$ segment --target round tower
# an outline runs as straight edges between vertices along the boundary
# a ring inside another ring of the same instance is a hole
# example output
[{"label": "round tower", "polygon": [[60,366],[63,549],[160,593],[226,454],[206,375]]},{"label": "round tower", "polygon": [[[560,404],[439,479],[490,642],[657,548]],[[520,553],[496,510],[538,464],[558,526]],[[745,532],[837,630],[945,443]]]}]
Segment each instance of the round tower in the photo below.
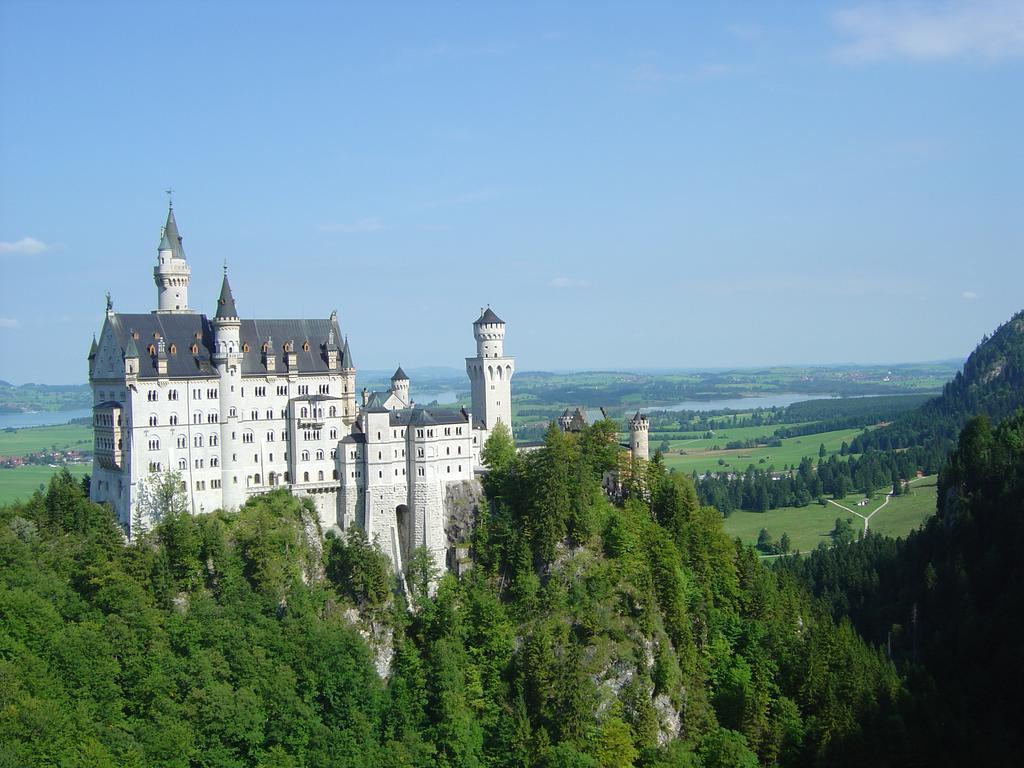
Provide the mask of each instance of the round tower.
[{"label": "round tower", "polygon": [[391,390],[407,407],[410,403],[409,395],[410,381],[400,365],[391,378]]},{"label": "round tower", "polygon": [[245,502],[245,486],[240,477],[238,452],[241,445],[240,421],[241,411],[242,356],[240,338],[240,322],[231,291],[225,266],[224,276],[216,313],[212,321],[215,339],[213,361],[220,377],[219,397],[222,505],[225,510],[237,509]]},{"label": "round tower", "polygon": [[648,417],[638,411],[629,421],[630,439],[630,453],[633,460],[640,459],[649,460],[649,424]]},{"label": "round tower", "polygon": [[154,269],[154,279],[158,292],[158,307],[156,311],[160,313],[187,313],[191,312],[188,306],[188,290],[190,282],[190,268],[185,258],[181,237],[178,232],[172,205],[169,205],[167,220],[162,232],[158,253],[157,263]]}]

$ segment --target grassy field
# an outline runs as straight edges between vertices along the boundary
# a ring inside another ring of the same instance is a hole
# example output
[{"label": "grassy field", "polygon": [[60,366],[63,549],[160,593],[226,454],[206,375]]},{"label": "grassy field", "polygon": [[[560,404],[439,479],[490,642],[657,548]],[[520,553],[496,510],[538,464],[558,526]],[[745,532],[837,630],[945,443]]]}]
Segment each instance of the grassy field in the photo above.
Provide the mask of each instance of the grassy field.
[{"label": "grassy field", "polygon": [[[733,471],[744,472],[751,463],[763,469],[773,465],[780,470],[786,465],[798,465],[803,457],[810,456],[817,462],[820,446],[824,443],[827,454],[838,453],[843,442],[849,442],[863,430],[857,429],[848,429],[784,439],[781,446],[746,449],[723,449],[729,441],[750,439],[772,432],[772,427],[740,427],[722,431],[712,439],[701,438],[690,441],[670,441],[671,450],[664,458],[666,467],[689,474],[694,471],[701,473],[708,471]],[[651,451],[655,451],[661,441],[653,434],[651,440]],[[722,450],[711,450],[714,445],[720,446]],[[685,455],[680,455],[679,449],[685,451]]]},{"label": "grassy field", "polygon": [[22,428],[10,431],[0,431],[0,455],[21,456],[40,451],[50,449],[55,446],[60,450],[91,450],[93,438],[91,426],[73,424]]},{"label": "grassy field", "polygon": [[[26,499],[42,485],[46,485],[53,474],[59,470],[49,466],[41,465],[33,465],[14,468],[0,468],[0,504],[4,504],[21,499]],[[90,472],[91,464],[75,464],[68,466],[69,470],[74,477],[79,478]]]},{"label": "grassy field", "polygon": [[[761,513],[736,510],[724,519],[724,528],[729,535],[740,538],[744,542],[755,546],[761,528],[766,528],[773,539],[778,540],[784,532],[789,535],[792,549],[807,553],[821,543],[830,544],[829,534],[837,517],[853,517],[854,531],[863,531],[863,520],[846,512],[833,504],[823,507],[815,502],[805,507],[785,507]],[[893,498],[888,504],[870,519],[870,530],[892,537],[905,536],[935,512],[936,490],[936,476],[930,476],[912,482],[912,494]],[[851,494],[840,503],[866,516],[883,505],[885,497],[879,494],[864,507],[856,507],[857,501],[863,499],[863,494]]]}]

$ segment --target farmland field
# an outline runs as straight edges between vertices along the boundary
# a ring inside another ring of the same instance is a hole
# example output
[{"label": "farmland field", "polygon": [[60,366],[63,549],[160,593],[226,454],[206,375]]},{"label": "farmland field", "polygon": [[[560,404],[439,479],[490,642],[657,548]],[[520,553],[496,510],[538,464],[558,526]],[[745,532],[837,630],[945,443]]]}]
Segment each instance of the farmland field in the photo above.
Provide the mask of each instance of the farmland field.
[{"label": "farmland field", "polygon": [[[49,481],[52,475],[61,469],[45,465],[30,465],[14,468],[0,468],[0,504],[29,498],[41,485],[45,486]],[[67,466],[74,478],[80,478],[89,473],[91,469],[91,464],[75,464]]]},{"label": "farmland field", "polygon": [[[742,472],[751,464],[763,469],[773,465],[777,469],[781,470],[784,465],[797,465],[803,457],[808,456],[818,460],[820,446],[824,443],[827,454],[838,453],[843,442],[849,443],[862,429],[847,429],[783,439],[781,446],[733,449],[724,449],[725,444],[733,440],[746,440],[772,433],[773,427],[740,427],[719,432],[714,439],[699,438],[688,441],[670,441],[670,452],[663,457],[666,467],[683,472],[731,471]],[[660,443],[656,434],[651,434],[652,454]],[[716,444],[722,450],[711,450]],[[678,453],[679,449],[685,451],[685,456]]]},{"label": "farmland field", "polygon": [[[854,532],[863,531],[863,520],[830,503],[823,507],[816,502],[804,507],[785,507],[761,513],[736,510],[723,520],[725,531],[731,536],[740,538],[746,544],[755,545],[761,528],[766,528],[775,541],[785,532],[791,540],[791,549],[807,553],[820,543],[831,544],[830,533],[837,517],[853,517]],[[934,514],[936,497],[936,477],[930,476],[912,482],[912,494],[892,498],[889,503],[869,520],[870,530],[891,537],[905,536]],[[864,498],[862,494],[851,494],[839,503],[868,516],[884,502],[886,496],[879,494],[864,507],[857,507],[856,502]]]},{"label": "farmland field", "polygon": [[92,427],[79,424],[60,425],[33,427],[27,427],[9,431],[0,431],[0,456],[21,456],[49,449],[87,451],[92,449]]}]

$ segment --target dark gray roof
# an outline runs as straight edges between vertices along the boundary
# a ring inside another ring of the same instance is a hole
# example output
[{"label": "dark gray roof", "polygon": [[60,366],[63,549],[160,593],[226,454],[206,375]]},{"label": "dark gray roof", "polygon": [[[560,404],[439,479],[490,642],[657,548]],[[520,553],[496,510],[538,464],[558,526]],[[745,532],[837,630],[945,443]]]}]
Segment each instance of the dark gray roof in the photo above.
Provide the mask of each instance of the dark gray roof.
[{"label": "dark gray roof", "polygon": [[390,413],[390,426],[414,426],[456,424],[463,424],[468,423],[468,413],[463,409],[428,409],[420,407],[393,409]]},{"label": "dark gray roof", "polygon": [[353,363],[349,343],[346,335],[340,363],[341,368],[348,368],[350,369],[355,367]]},{"label": "dark gray roof", "polygon": [[[135,349],[135,356],[140,357],[140,379],[157,378],[156,366],[147,351],[149,344],[156,344],[155,332],[166,340],[169,378],[217,377],[216,370],[211,361],[215,336],[211,320],[204,315],[159,313],[139,314],[117,313],[109,319],[119,344],[127,352]],[[289,340],[295,340],[295,354],[299,373],[327,373],[330,369],[322,346],[333,327],[336,337],[340,337],[339,327],[328,319],[311,320],[241,320],[240,339],[242,346],[242,375],[266,375],[262,345],[270,337],[278,340],[276,349],[269,349],[266,356],[275,358],[277,375],[287,372],[282,345]],[[131,335],[132,330],[139,334],[138,348]],[[305,340],[309,340],[309,351],[303,349]],[[194,343],[198,349],[195,355],[190,351]],[[140,356],[138,349],[148,353]]]},{"label": "dark gray roof", "polygon": [[366,404],[362,408],[363,412],[377,413],[388,412],[388,409],[384,406],[381,394],[377,392],[374,392],[370,394]]},{"label": "dark gray roof", "polygon": [[504,324],[504,321],[497,316],[489,306],[482,312],[480,317],[475,321],[474,325],[483,324]]},{"label": "dark gray roof", "polygon": [[228,318],[237,318],[238,315],[225,268],[220,295],[218,301],[217,311],[215,316],[217,319]]},{"label": "dark gray roof", "polygon": [[130,333],[125,347],[124,345],[124,358],[138,358],[139,356],[138,350],[133,337]]},{"label": "dark gray roof", "polygon": [[98,346],[97,341],[94,334],[93,336],[88,357],[89,360],[93,360],[96,355],[98,350]]},{"label": "dark gray roof", "polygon": [[391,378],[391,381],[395,381],[404,380],[408,381],[409,377],[405,373],[400,365],[399,366],[396,371]]},{"label": "dark gray roof", "polygon": [[183,250],[182,239],[178,231],[172,207],[169,207],[167,219],[162,235],[159,250],[171,250],[173,258],[185,259],[185,255]]}]

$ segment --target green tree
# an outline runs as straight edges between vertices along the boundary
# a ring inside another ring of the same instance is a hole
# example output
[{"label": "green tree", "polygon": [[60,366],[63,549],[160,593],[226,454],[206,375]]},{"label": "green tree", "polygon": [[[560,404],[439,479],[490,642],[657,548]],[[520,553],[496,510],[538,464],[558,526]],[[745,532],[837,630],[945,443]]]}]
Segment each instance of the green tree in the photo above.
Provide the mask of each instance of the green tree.
[{"label": "green tree", "polygon": [[176,515],[188,514],[189,508],[188,497],[181,474],[176,471],[163,471],[149,474],[138,483],[137,500],[132,521],[132,537],[143,535],[165,517]]}]

